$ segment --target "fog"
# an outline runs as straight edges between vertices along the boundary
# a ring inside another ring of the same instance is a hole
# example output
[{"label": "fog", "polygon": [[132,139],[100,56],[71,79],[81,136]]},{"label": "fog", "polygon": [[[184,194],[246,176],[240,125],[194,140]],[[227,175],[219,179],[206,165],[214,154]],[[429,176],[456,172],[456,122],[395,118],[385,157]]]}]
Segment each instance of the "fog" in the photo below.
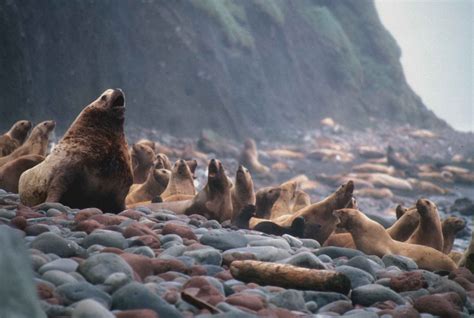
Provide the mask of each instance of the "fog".
[{"label": "fog", "polygon": [[474,131],[474,122],[473,73],[474,9],[473,0],[376,0],[376,6],[383,24],[394,36],[402,50],[402,56],[401,60],[407,81],[420,96],[425,104],[440,117],[445,120],[457,130],[468,131]]}]

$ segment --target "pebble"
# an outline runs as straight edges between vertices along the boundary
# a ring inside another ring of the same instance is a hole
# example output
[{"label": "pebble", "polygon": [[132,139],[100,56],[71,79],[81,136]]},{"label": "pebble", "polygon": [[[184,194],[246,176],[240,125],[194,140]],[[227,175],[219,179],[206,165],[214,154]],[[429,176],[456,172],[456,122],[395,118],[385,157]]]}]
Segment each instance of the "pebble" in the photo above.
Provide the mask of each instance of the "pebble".
[{"label": "pebble", "polygon": [[87,280],[93,284],[103,283],[111,274],[118,272],[124,273],[124,274],[131,279],[133,278],[133,271],[131,267],[119,256],[115,254],[109,253],[104,253],[100,254],[92,255],[79,266],[79,271]]},{"label": "pebble", "polygon": [[45,273],[46,271],[53,270],[57,270],[62,271],[67,273],[74,272],[75,272],[79,265],[77,262],[71,259],[65,258],[59,258],[61,259],[57,259],[45,264],[39,268],[38,272],[41,274]]},{"label": "pebble", "polygon": [[220,250],[226,250],[243,247],[247,246],[248,240],[245,236],[239,233],[219,230],[212,230],[204,234],[200,239],[201,244],[208,245]]},{"label": "pebble", "polygon": [[78,244],[72,241],[67,240],[56,234],[49,232],[45,232],[36,237],[29,247],[37,249],[45,253],[52,253],[57,255],[60,257],[69,257],[76,256],[81,254],[81,249]]},{"label": "pebble", "polygon": [[128,247],[128,243],[121,233],[113,231],[105,230],[101,229],[97,229],[87,236],[82,242],[82,247],[87,248],[95,244],[100,245],[107,247],[115,247],[121,249]]},{"label": "pebble", "polygon": [[279,263],[292,265],[302,267],[314,269],[326,269],[326,266],[324,264],[318,257],[313,254],[309,252],[302,252],[288,258],[278,261]]},{"label": "pebble", "polygon": [[416,263],[411,259],[407,257],[402,256],[398,255],[388,254],[383,256],[382,260],[384,263],[386,267],[392,266],[396,266],[402,270],[407,271],[419,269]]},{"label": "pebble", "polygon": [[336,267],[336,271],[344,274],[349,278],[351,282],[351,286],[353,289],[362,286],[366,285],[371,284],[374,282],[374,277],[365,271],[351,266],[343,265],[341,266]]},{"label": "pebble", "polygon": [[77,282],[75,283],[67,283],[60,286],[56,288],[55,293],[59,295],[63,303],[67,305],[83,300],[88,298],[93,299],[109,309],[111,302],[111,296],[97,287],[89,283],[85,282]]},{"label": "pebble", "polygon": [[220,266],[222,262],[222,254],[217,250],[213,248],[205,248],[196,250],[191,251],[183,252],[183,256],[187,256],[193,258],[198,264],[209,265],[215,265]]},{"label": "pebble", "polygon": [[369,284],[353,289],[351,294],[351,298],[354,304],[358,304],[364,306],[370,306],[378,302],[381,302],[389,300],[393,301],[398,304],[403,304],[406,302],[402,297],[392,290],[386,287],[376,284]]},{"label": "pebble", "polygon": [[276,248],[272,246],[265,247],[261,246],[254,246],[252,247],[247,247],[232,249],[226,251],[222,254],[224,258],[228,255],[233,253],[246,254],[250,254],[254,255],[257,260],[264,261],[268,261],[273,262],[288,258],[291,256],[288,251],[281,249]]},{"label": "pebble", "polygon": [[269,302],[279,307],[288,309],[289,310],[299,310],[305,307],[305,300],[303,296],[303,292],[301,291],[293,290],[289,289],[291,290],[286,290],[274,295],[270,298]]},{"label": "pebble", "polygon": [[77,303],[72,313],[72,318],[92,318],[90,317],[99,318],[115,318],[115,315],[113,314],[105,308],[98,302],[92,299],[86,299]]}]

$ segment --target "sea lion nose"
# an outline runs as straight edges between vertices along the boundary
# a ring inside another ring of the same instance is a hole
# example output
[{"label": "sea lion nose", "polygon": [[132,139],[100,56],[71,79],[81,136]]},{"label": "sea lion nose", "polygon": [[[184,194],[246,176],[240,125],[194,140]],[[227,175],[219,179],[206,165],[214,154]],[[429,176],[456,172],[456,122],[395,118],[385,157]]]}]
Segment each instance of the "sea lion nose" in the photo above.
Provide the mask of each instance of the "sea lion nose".
[{"label": "sea lion nose", "polygon": [[214,159],[211,159],[210,163],[213,164],[217,163],[215,162],[217,161],[213,158]]}]

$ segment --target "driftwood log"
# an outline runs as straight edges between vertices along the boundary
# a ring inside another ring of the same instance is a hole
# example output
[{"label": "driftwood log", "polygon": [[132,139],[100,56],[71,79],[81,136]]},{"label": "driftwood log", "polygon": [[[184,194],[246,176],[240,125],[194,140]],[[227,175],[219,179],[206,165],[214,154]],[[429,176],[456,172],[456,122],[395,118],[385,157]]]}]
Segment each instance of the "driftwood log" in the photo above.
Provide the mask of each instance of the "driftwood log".
[{"label": "driftwood log", "polygon": [[282,264],[250,260],[236,261],[230,264],[230,272],[235,279],[240,280],[247,283],[251,282],[263,285],[270,285],[288,288],[304,290],[331,291],[348,294],[351,288],[350,279],[343,274],[327,270],[310,269],[286,264]]}]

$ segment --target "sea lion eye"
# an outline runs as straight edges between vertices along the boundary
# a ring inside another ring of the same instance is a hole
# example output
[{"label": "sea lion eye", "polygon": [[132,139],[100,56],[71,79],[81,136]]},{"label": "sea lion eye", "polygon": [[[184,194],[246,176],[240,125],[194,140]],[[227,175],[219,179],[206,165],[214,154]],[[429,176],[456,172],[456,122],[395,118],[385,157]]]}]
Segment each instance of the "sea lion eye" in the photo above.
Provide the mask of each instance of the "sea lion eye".
[{"label": "sea lion eye", "polygon": [[106,101],[107,97],[106,95],[102,95],[101,97],[101,101]]}]

